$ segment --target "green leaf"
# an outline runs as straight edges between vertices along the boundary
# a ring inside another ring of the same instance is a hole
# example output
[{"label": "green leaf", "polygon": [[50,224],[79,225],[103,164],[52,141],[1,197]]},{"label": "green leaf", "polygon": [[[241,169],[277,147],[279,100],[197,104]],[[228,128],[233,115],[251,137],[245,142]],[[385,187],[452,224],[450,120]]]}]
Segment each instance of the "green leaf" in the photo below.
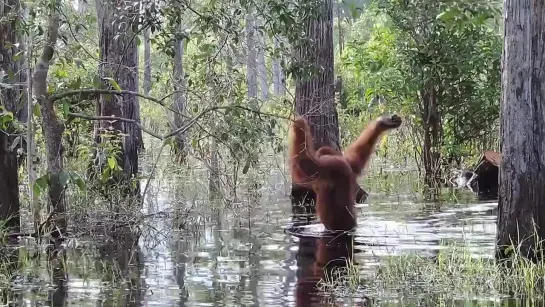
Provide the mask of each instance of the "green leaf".
[{"label": "green leaf", "polygon": [[33,109],[33,115],[37,117],[40,117],[41,113],[40,111],[39,104],[35,103],[37,104],[34,104]]},{"label": "green leaf", "polygon": [[86,184],[84,180],[75,172],[71,172],[69,173],[70,175],[71,181],[76,184],[81,191],[85,191],[86,189]]},{"label": "green leaf", "polygon": [[65,116],[69,113],[69,106],[68,102],[64,101],[66,102],[63,102],[63,112]]},{"label": "green leaf", "polygon": [[44,189],[48,187],[49,181],[49,177],[47,173],[46,175],[44,175],[39,178],[37,178],[35,184],[37,184],[39,188]]},{"label": "green leaf", "polygon": [[110,84],[115,90],[120,91],[122,90],[118,83],[112,78],[104,78],[107,79],[110,83]]},{"label": "green leaf", "polygon": [[457,15],[461,14],[461,11],[457,8],[451,8],[441,13],[436,16],[436,19],[444,21],[447,21],[452,19],[456,17]]},{"label": "green leaf", "polygon": [[41,192],[41,189],[38,183],[39,182],[35,182],[32,186],[34,194],[37,196],[39,196]]},{"label": "green leaf", "polygon": [[79,177],[75,179],[75,183],[81,191],[85,191],[86,189],[86,185],[84,180],[80,177]]},{"label": "green leaf", "polygon": [[109,168],[113,170],[114,168],[115,170],[116,162],[115,158],[111,157],[108,157],[107,161],[108,163]]}]

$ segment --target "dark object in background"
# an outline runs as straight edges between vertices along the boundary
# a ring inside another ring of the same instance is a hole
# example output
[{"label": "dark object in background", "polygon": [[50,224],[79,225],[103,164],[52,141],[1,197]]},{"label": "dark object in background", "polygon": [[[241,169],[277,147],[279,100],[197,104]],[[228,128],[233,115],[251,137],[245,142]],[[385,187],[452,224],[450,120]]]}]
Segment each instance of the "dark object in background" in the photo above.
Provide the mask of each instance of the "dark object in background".
[{"label": "dark object in background", "polygon": [[458,188],[466,187],[478,195],[479,200],[490,200],[498,198],[499,176],[499,166],[501,162],[501,157],[499,153],[491,151],[485,151],[481,156],[473,170],[466,169],[458,171],[458,173],[455,177],[450,179],[451,184],[452,184]]},{"label": "dark object in background", "polygon": [[477,163],[476,167],[474,168],[474,172],[477,176],[475,180],[477,187],[477,192],[479,199],[498,199],[499,175],[499,166],[501,162],[501,157],[499,153],[492,151],[485,151],[482,155]]}]

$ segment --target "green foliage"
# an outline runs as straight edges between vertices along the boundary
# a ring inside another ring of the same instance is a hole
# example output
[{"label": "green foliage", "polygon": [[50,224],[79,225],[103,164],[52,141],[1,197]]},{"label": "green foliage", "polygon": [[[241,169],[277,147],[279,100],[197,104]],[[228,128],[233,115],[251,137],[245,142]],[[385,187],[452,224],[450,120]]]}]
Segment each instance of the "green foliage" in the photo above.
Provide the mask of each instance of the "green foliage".
[{"label": "green foliage", "polygon": [[14,122],[14,118],[13,113],[6,110],[0,105],[0,129],[5,130],[9,128],[12,124]]},{"label": "green foliage", "polygon": [[37,196],[50,188],[50,183],[54,181],[58,181],[61,187],[66,187],[70,182],[76,186],[82,191],[86,191],[86,186],[85,182],[81,176],[75,172],[64,170],[57,174],[47,173],[40,177],[36,179],[32,186],[34,192]]},{"label": "green foliage", "polygon": [[[472,145],[495,132],[492,128],[499,118],[501,38],[496,26],[486,20],[490,17],[498,17],[496,10],[481,6],[477,8],[471,3],[444,1],[440,2],[423,0],[417,1],[382,1],[377,1],[372,11],[355,23],[342,62],[348,93],[345,108],[356,115],[366,108],[373,114],[394,110],[410,118],[421,135],[424,133],[423,116],[424,103],[421,94],[431,83],[437,92],[438,109],[442,128],[442,155],[458,157],[474,154]],[[364,27],[370,20],[374,21],[372,28]],[[416,147],[422,146],[414,140]]]}]

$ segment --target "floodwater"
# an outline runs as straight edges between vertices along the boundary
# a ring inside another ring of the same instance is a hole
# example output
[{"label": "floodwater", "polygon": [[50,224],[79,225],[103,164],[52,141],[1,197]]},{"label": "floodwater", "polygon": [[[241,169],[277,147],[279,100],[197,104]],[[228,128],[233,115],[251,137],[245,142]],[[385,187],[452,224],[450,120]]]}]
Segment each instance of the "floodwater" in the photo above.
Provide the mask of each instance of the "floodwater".
[{"label": "floodwater", "polygon": [[[265,185],[255,195],[241,198],[240,202],[232,203],[217,213],[194,215],[181,224],[174,222],[170,216],[160,214],[147,220],[149,234],[144,233],[138,241],[139,249],[137,255],[140,262],[131,287],[112,288],[103,273],[98,273],[98,265],[84,262],[81,252],[68,252],[65,288],[58,290],[50,289],[47,282],[43,283],[28,281],[18,289],[3,294],[19,306],[286,306],[330,306],[314,290],[317,272],[314,268],[315,262],[331,260],[338,256],[346,256],[341,247],[325,248],[323,243],[332,239],[317,238],[323,227],[315,221],[308,225],[293,225],[292,206],[288,198],[289,185],[278,184],[284,180],[280,172],[271,171]],[[409,253],[419,253],[432,256],[447,245],[455,242],[467,244],[475,255],[491,257],[493,253],[497,202],[478,202],[467,193],[455,194],[464,196],[458,201],[445,201],[440,204],[418,202],[408,188],[392,186],[381,191],[368,180],[362,185],[372,193],[366,202],[357,206],[358,227],[355,233],[354,260],[364,271],[376,269],[384,257]],[[337,299],[338,306],[368,306],[371,299],[375,306],[407,306],[395,298],[381,297],[380,294],[363,292],[354,297]],[[143,209],[144,214],[172,211],[172,206],[180,206],[179,194],[158,191]],[[483,297],[470,301],[450,301],[450,306],[498,306],[498,300]],[[35,269],[40,280],[50,280],[44,265]],[[193,208],[202,208],[203,204],[193,200]],[[516,306],[507,301],[500,305]],[[184,201],[182,205],[189,206],[190,201]]]}]

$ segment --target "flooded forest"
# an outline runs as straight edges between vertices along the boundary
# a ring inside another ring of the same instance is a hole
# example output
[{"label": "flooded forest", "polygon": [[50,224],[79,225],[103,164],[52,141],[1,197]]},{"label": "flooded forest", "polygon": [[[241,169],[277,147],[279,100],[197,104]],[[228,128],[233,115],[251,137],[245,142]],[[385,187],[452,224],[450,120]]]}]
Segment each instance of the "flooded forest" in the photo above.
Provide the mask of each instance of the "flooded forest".
[{"label": "flooded forest", "polygon": [[475,1],[471,0],[256,0],[0,0],[0,305],[7,306],[539,306],[545,304],[545,261],[542,243],[545,233],[545,13],[542,0]]}]

